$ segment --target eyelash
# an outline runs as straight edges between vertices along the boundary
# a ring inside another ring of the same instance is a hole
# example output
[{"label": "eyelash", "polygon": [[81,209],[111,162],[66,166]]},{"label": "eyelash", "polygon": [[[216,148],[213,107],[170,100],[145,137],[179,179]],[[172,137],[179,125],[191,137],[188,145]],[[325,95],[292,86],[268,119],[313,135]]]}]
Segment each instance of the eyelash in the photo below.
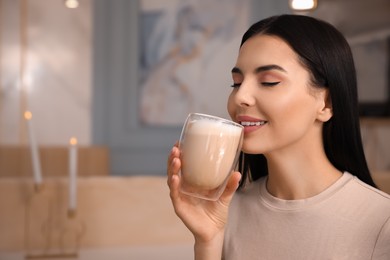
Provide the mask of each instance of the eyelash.
[{"label": "eyelash", "polygon": [[[281,82],[275,81],[277,82],[261,82],[261,85],[266,87],[270,87],[278,85]],[[241,83],[235,83],[231,85],[232,88],[236,88],[241,86]]]},{"label": "eyelash", "polygon": [[264,87],[265,86],[271,87],[279,84],[281,82],[275,81],[277,82],[263,82],[261,83]]},{"label": "eyelash", "polygon": [[236,88],[240,86],[242,84],[240,83],[235,83],[231,85],[232,88]]}]

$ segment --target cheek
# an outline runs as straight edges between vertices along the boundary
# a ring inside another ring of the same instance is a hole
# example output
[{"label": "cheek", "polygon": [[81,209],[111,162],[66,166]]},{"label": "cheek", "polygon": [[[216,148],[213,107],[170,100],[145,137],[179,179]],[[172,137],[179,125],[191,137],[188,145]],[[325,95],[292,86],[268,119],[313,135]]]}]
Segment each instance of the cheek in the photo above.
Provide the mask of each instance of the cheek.
[{"label": "cheek", "polygon": [[285,137],[290,138],[294,136],[299,136],[303,134],[312,126],[313,126],[316,120],[316,103],[313,96],[307,96],[305,97],[297,98],[289,101],[279,103],[279,106],[274,106],[274,111],[275,111],[273,119],[275,134],[278,134],[278,138],[282,139]]},{"label": "cheek", "polygon": [[317,105],[316,98],[303,89],[304,90],[297,90],[286,92],[277,96],[273,99],[270,98],[269,107],[269,112],[271,117],[275,117],[274,119],[278,121],[285,122],[297,121],[306,120],[312,120],[316,110]]}]

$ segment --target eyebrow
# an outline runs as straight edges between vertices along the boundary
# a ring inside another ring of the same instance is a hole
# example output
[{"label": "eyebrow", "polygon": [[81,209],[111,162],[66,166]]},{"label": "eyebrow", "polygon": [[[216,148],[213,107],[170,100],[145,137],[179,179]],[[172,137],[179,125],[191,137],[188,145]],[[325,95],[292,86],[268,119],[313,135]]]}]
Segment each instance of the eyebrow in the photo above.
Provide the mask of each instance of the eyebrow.
[{"label": "eyebrow", "polygon": [[[254,70],[256,74],[261,72],[273,70],[277,70],[286,73],[288,72],[283,68],[277,65],[273,64],[269,65],[267,65],[258,67]],[[241,70],[238,67],[234,67],[231,72],[232,73],[234,73],[243,74]]]}]

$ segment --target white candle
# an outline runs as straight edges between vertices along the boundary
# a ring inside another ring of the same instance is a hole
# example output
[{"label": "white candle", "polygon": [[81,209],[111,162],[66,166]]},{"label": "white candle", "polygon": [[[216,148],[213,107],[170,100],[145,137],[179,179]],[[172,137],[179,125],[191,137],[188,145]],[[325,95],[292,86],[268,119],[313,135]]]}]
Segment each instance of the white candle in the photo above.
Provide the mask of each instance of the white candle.
[{"label": "white candle", "polygon": [[77,182],[76,184],[77,178],[77,139],[73,137],[70,139],[69,154],[69,211],[71,214],[75,213],[77,204]]},{"label": "white candle", "polygon": [[42,178],[40,161],[38,147],[36,143],[35,137],[33,133],[32,120],[32,114],[29,110],[24,113],[24,118],[26,119],[28,131],[30,147],[33,170],[34,181],[35,187],[39,188],[41,186],[42,182]]}]

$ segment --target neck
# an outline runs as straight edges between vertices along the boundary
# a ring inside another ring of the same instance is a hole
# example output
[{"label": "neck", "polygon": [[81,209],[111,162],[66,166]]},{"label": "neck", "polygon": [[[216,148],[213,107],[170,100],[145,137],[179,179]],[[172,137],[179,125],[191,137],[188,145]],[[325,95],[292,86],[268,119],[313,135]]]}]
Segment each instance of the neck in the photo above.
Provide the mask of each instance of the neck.
[{"label": "neck", "polygon": [[290,200],[305,199],[316,195],[320,193],[337,181],[343,174],[331,164],[323,150],[305,149],[299,149],[292,152],[290,151],[285,153],[271,154],[266,155],[268,167],[268,174],[267,189],[272,195],[281,199]]}]

